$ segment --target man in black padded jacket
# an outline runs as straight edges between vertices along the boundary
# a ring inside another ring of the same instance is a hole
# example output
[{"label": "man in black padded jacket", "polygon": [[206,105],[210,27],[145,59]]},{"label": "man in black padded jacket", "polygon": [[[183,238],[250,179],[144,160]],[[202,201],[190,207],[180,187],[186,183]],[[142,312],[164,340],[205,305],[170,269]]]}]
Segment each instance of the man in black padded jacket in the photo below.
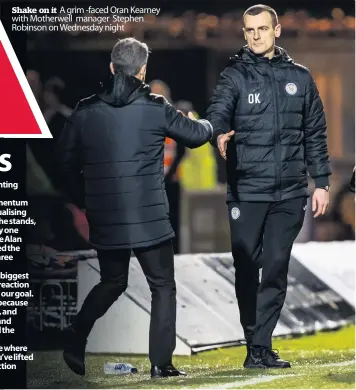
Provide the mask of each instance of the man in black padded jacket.
[{"label": "man in black padded jacket", "polygon": [[[329,182],[328,177],[331,173],[327,145],[326,122],[322,103],[315,83],[308,69],[294,62],[282,48],[275,46],[275,39],[280,36],[281,28],[275,11],[266,5],[255,5],[244,12],[244,36],[247,43],[230,62],[221,75],[212,97],[207,116],[214,129],[212,144],[219,149],[221,156],[226,159],[227,173],[227,198],[231,235],[232,251],[236,273],[235,287],[240,313],[240,319],[247,343],[247,356],[243,366],[247,368],[281,368],[290,367],[289,362],[280,359],[277,353],[273,351],[271,339],[284,303],[287,289],[287,276],[292,245],[302,227],[307,203],[308,189],[307,170],[316,183],[312,201],[312,208],[316,217],[325,213],[329,200]],[[262,268],[262,275],[259,281],[259,268]]]},{"label": "man in black padded jacket", "polygon": [[127,288],[130,254],[133,250],[145,274],[152,294],[151,321],[149,339],[149,354],[152,378],[185,375],[171,364],[176,338],[176,289],[174,275],[174,259],[172,241],[174,235],[169,218],[169,211],[164,182],[163,154],[165,137],[172,138],[190,148],[198,147],[209,141],[212,135],[212,125],[206,120],[193,121],[194,115],[189,113],[189,118],[180,113],[161,96],[151,94],[149,86],[144,83],[148,53],[147,45],[132,38],[126,38],[118,42],[112,50],[110,66],[112,77],[99,93],[80,101],[68,121],[59,141],[56,155],[57,169],[63,186],[76,204],[85,209],[90,231],[90,241],[97,250],[100,268],[101,282],[91,290],[83,304],[76,321],[70,328],[68,343],[64,352],[64,358],[69,367],[78,374],[85,375],[84,361],[86,340],[96,320],[101,317]]}]

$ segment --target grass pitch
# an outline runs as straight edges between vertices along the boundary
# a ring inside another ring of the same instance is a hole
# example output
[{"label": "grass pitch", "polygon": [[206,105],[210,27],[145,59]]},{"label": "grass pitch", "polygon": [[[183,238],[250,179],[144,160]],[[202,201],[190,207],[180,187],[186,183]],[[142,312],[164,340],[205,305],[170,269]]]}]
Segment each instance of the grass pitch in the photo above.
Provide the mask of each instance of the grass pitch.
[{"label": "grass pitch", "polygon": [[[322,332],[315,335],[294,339],[275,339],[273,347],[279,350],[281,357],[290,361],[292,365],[292,369],[276,370],[248,370],[241,368],[246,352],[245,347],[237,347],[222,349],[201,353],[188,357],[174,357],[174,363],[177,367],[187,371],[188,377],[171,378],[152,381],[149,376],[150,364],[146,356],[88,355],[86,361],[87,373],[85,377],[79,377],[68,369],[63,361],[61,352],[35,352],[34,362],[28,362],[28,388],[72,389],[87,388],[136,388],[216,388],[231,389],[235,388],[258,389],[332,389],[355,388],[355,327],[353,325],[334,332]],[[127,362],[137,367],[138,373],[125,376],[108,375],[104,374],[103,367],[106,362]]]}]

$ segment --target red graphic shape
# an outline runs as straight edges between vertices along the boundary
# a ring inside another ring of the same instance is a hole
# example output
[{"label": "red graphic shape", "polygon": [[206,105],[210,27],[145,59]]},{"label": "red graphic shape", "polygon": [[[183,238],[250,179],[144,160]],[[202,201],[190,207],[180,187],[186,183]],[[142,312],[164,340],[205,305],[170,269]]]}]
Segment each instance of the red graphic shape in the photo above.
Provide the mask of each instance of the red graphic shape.
[{"label": "red graphic shape", "polygon": [[41,130],[33,114],[23,90],[19,82],[4,48],[0,41],[0,113],[0,134],[41,134]]}]

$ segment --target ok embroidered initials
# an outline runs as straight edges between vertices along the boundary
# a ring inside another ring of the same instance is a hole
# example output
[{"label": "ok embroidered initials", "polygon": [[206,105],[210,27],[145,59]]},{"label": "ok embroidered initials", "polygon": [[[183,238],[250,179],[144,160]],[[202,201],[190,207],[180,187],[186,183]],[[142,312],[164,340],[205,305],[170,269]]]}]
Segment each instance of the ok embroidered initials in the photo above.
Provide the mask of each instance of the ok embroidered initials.
[{"label": "ok embroidered initials", "polygon": [[260,93],[256,93],[258,94],[249,94],[248,97],[248,101],[250,104],[257,103],[261,103],[259,99]]}]

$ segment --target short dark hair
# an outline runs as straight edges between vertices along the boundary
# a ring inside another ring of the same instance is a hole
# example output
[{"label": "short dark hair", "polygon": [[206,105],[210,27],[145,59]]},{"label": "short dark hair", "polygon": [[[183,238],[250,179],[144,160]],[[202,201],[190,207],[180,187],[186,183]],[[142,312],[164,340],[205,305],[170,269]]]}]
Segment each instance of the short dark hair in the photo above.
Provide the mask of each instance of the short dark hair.
[{"label": "short dark hair", "polygon": [[246,14],[254,16],[258,15],[263,12],[267,12],[271,15],[273,28],[274,26],[275,28],[278,23],[278,17],[276,11],[271,7],[266,5],[260,4],[249,7],[245,12],[244,11],[243,18],[244,18]]},{"label": "short dark hair", "polygon": [[131,37],[119,40],[115,45],[112,50],[111,55],[111,61],[113,65],[115,73],[121,71],[126,74],[136,76],[139,72],[142,66],[146,64],[148,59],[149,50],[146,44],[135,39]]}]

